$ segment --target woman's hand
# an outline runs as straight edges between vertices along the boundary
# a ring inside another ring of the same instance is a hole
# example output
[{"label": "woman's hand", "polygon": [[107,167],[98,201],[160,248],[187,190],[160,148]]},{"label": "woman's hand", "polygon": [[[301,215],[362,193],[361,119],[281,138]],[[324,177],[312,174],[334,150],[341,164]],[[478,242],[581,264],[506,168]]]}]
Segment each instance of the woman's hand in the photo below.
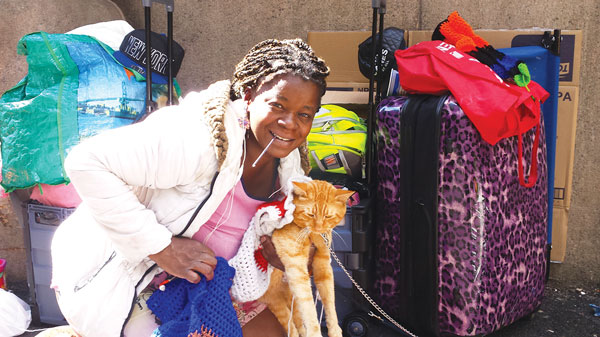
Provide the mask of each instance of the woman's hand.
[{"label": "woman's hand", "polygon": [[193,239],[173,237],[171,243],[164,249],[160,252],[149,256],[149,258],[153,260],[164,270],[168,273],[174,276],[185,279],[193,283],[198,283],[201,279],[200,274],[203,274],[208,280],[212,280],[217,262],[214,252],[207,246]]},{"label": "woman's hand", "polygon": [[[270,236],[264,235],[260,237],[262,248],[263,246],[262,253],[268,263],[280,270],[285,271],[285,267],[278,256],[275,248]],[[308,271],[312,270],[312,263],[314,256],[315,250],[315,246],[311,244],[310,253],[309,251]]]},{"label": "woman's hand", "polygon": [[262,253],[265,258],[269,264],[280,270],[285,271],[285,268],[278,255],[277,256],[276,250],[270,236],[266,235],[262,235],[260,239],[262,247]]}]

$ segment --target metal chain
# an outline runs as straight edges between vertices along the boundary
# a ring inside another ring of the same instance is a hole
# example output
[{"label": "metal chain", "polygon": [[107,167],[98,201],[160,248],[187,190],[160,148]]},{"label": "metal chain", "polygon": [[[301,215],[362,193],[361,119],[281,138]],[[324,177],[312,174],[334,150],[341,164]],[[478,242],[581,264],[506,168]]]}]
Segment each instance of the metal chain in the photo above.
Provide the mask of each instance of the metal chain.
[{"label": "metal chain", "polygon": [[366,292],[353,278],[341,262],[329,244],[329,241],[325,235],[326,234],[321,234],[329,250],[331,255],[335,260],[353,284],[358,290],[372,306],[390,322],[398,328],[407,334],[412,337],[418,337],[412,333],[405,328],[397,322],[382,309]]}]

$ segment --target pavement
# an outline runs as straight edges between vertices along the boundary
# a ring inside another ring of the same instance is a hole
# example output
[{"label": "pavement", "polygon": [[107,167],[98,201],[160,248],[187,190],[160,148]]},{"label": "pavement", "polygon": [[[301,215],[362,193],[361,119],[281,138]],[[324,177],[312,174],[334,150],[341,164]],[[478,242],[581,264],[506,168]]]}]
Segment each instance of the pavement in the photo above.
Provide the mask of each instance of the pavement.
[{"label": "pavement", "polygon": [[[586,288],[571,284],[566,284],[558,280],[550,278],[546,285],[545,295],[540,308],[529,317],[520,320],[487,336],[492,337],[600,337],[600,317],[595,317],[593,308],[589,304],[600,305],[600,286],[592,288]],[[26,284],[17,284],[9,289],[22,299],[28,302],[28,290]],[[50,325],[32,323],[29,330],[44,329],[50,327]],[[17,337],[29,337],[36,336],[40,331],[27,332]],[[375,337],[384,336],[384,334],[373,333],[367,337]]]},{"label": "pavement", "polygon": [[550,279],[546,285],[545,295],[540,308],[529,318],[522,319],[488,336],[495,337],[600,337],[600,317],[595,317],[593,308],[589,304],[600,305],[600,287],[590,288],[583,288],[576,285],[562,283],[558,280]]}]

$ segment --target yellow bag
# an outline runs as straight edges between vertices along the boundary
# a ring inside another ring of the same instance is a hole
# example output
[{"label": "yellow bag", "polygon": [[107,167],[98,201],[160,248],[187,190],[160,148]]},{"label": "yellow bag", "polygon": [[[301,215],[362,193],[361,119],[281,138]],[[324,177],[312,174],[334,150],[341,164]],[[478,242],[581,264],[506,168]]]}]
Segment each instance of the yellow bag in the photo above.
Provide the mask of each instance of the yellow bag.
[{"label": "yellow bag", "polygon": [[363,178],[364,156],[367,134],[367,127],[365,121],[353,112],[339,106],[333,105],[323,105],[319,111],[315,116],[311,130],[307,138],[311,167],[326,172],[347,174],[357,178]]}]

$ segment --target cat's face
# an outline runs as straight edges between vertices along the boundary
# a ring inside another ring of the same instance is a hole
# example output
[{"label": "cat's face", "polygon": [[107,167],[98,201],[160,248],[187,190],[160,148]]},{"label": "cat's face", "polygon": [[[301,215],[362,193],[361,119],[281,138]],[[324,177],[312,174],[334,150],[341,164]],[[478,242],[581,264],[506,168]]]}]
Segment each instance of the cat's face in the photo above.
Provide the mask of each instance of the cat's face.
[{"label": "cat's face", "polygon": [[294,182],[294,203],[296,207],[294,214],[294,223],[299,226],[309,228],[311,232],[321,234],[330,231],[341,222],[345,215],[347,200],[354,193],[353,191],[341,190],[336,188],[328,182],[319,180],[314,180],[307,183]]}]

